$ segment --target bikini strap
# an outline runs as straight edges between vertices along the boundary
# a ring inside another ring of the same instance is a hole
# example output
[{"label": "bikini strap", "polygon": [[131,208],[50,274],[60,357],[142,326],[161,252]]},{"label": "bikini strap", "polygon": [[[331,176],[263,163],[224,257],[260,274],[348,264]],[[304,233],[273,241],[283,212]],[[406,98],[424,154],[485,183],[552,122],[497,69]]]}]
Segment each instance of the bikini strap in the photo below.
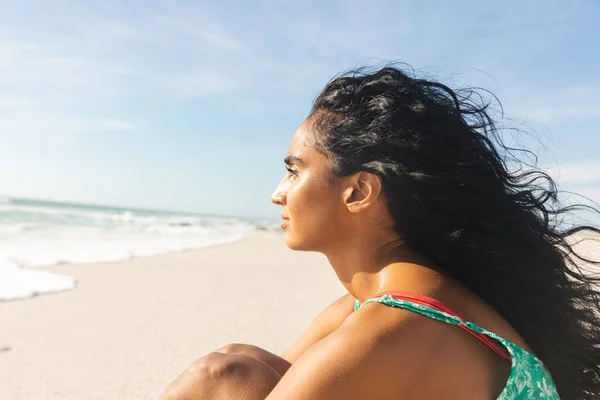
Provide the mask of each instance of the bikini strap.
[{"label": "bikini strap", "polygon": [[[504,359],[511,360],[510,354],[506,348],[495,340],[481,333],[471,329],[472,323],[467,321],[464,317],[441,302],[426,296],[407,292],[389,291],[376,294],[374,299],[388,296],[394,299],[418,305],[427,307],[433,310],[447,314],[457,320],[454,324],[472,335],[493,350],[497,354]],[[411,311],[417,312],[421,311],[419,307],[417,308],[411,308]],[[434,317],[429,313],[419,312],[428,317]]]}]

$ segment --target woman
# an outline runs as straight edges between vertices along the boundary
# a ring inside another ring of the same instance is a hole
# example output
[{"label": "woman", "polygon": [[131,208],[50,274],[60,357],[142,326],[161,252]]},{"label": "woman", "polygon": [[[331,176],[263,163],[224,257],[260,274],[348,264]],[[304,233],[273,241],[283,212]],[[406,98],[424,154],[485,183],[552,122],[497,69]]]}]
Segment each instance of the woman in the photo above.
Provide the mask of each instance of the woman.
[{"label": "woman", "polygon": [[600,394],[600,330],[598,278],[581,270],[574,262],[584,260],[566,239],[584,230],[600,233],[599,229],[584,225],[561,230],[560,218],[575,208],[557,206],[555,184],[548,175],[532,168],[523,171],[514,150],[505,146],[479,94],[473,90],[454,91],[439,83],[417,78],[392,66],[371,73],[360,71],[340,76],[329,83],[315,101],[312,112],[295,133],[286,160],[287,172],[271,199],[282,207],[287,246],[293,249],[324,252],[349,294],[331,305],[282,358],[250,345],[230,345],[197,361],[169,387],[163,399],[266,399],[270,400],[363,399],[531,399],[596,399]]}]

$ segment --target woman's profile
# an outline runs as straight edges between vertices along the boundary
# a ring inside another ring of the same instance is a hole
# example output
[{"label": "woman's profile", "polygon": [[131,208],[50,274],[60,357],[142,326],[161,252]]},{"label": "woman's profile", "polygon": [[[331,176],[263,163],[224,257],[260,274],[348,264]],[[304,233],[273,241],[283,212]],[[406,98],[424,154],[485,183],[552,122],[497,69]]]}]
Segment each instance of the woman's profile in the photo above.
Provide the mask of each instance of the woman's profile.
[{"label": "woman's profile", "polygon": [[588,260],[574,248],[573,239],[585,232],[600,234],[600,229],[591,225],[563,226],[563,217],[586,206],[561,206],[554,181],[545,172],[519,161],[519,152],[504,143],[479,90],[453,90],[438,82],[418,78],[412,72],[393,65],[375,70],[361,70],[343,74],[330,81],[316,99],[309,115],[294,134],[285,161],[287,170],[271,199],[281,207],[286,244],[293,250],[323,252],[349,294],[331,304],[281,357],[251,345],[231,344],[198,360],[167,389],[163,400],[202,399],[293,400],[374,399],[594,399],[600,397],[600,278],[578,265],[600,265],[598,261]]}]

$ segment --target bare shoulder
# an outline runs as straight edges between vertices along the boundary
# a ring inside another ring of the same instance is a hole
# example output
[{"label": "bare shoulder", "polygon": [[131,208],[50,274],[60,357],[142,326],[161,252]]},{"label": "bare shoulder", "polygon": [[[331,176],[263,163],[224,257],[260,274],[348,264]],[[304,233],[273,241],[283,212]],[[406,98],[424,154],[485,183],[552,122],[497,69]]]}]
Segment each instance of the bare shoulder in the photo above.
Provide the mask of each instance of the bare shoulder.
[{"label": "bare shoulder", "polygon": [[[415,326],[411,314],[405,314],[406,322],[395,320],[389,320],[389,315],[375,315],[379,320],[373,320],[371,313],[380,314],[386,310],[377,310],[373,307],[366,307],[359,313],[355,313],[346,318],[339,328],[306,351],[288,371],[266,400],[274,400],[287,399],[291,400],[326,399],[396,399],[406,395],[409,399],[416,383],[425,372],[427,362],[422,351],[431,351],[424,344],[421,349],[411,340],[401,340]],[[418,333],[414,338],[419,339]]]},{"label": "bare shoulder", "polygon": [[356,313],[355,323],[364,330],[370,330],[364,334],[377,344],[385,355],[379,359],[385,368],[398,369],[411,368],[402,376],[408,376],[412,372],[412,382],[416,385],[410,388],[410,394],[416,398],[433,398],[442,397],[447,399],[496,398],[504,387],[510,371],[510,364],[496,354],[491,349],[468,333],[454,325],[446,323],[409,311],[374,303],[363,306],[360,313]]},{"label": "bare shoulder", "polygon": [[348,316],[338,329],[306,351],[290,369],[266,400],[350,399],[444,398],[448,399],[493,398],[494,390],[486,350],[478,348],[479,344],[469,335],[454,326],[442,323],[405,310],[396,309],[373,303],[363,306],[360,311]]}]

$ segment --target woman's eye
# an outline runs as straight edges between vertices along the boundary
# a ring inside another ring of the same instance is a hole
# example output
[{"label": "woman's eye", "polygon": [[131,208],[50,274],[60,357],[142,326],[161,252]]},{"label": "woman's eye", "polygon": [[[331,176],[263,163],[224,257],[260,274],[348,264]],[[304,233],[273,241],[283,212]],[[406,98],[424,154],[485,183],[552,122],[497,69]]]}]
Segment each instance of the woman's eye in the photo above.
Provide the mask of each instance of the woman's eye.
[{"label": "woman's eye", "polygon": [[290,176],[296,176],[297,174],[297,172],[288,167],[286,167],[286,169],[288,172]]}]

